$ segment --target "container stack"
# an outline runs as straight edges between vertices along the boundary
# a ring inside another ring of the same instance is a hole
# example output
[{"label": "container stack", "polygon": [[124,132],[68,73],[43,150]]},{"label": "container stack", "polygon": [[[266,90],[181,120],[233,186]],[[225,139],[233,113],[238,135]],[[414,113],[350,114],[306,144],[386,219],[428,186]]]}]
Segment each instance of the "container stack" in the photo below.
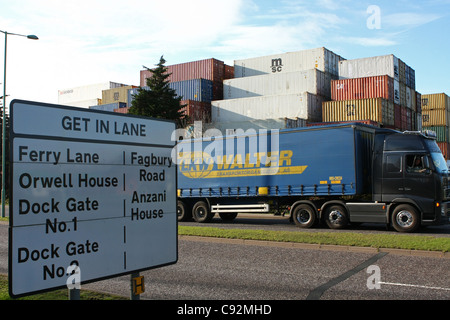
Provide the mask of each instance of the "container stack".
[{"label": "container stack", "polygon": [[124,85],[122,86],[117,86],[113,88],[102,90],[102,96],[101,103],[98,103],[98,105],[92,105],[88,107],[91,109],[111,112],[128,113],[128,106],[127,102],[128,98],[128,91],[135,88],[139,88],[137,86],[129,85]]},{"label": "container stack", "polygon": [[[182,97],[181,105],[186,105],[185,110],[191,122],[196,121],[209,122],[211,117],[211,101],[223,99],[223,81],[234,77],[234,68],[225,64],[223,61],[211,58],[207,59],[167,66],[169,75],[170,87],[176,91],[179,97]],[[140,86],[146,89],[146,82],[148,77],[152,77],[150,70],[140,70]],[[132,97],[138,90],[130,90],[128,97],[128,104],[131,106]]]},{"label": "container stack", "polygon": [[450,159],[450,150],[449,146],[450,140],[450,133],[449,129],[450,125],[450,97],[444,93],[439,93],[437,94],[426,94],[422,95],[422,122],[423,130],[431,130],[437,133],[437,142],[446,160]]},{"label": "container stack", "polygon": [[102,94],[103,90],[106,90],[124,87],[128,85],[112,82],[104,82],[106,83],[94,84],[60,90],[58,90],[58,104],[73,106],[78,107],[88,107],[100,105],[105,102],[102,101]]},{"label": "container stack", "polygon": [[334,79],[338,79],[339,61],[344,59],[324,47],[320,48],[240,60],[234,60],[235,79],[223,80],[223,90],[224,100],[212,102],[212,122],[218,127],[242,125],[247,121],[251,124],[257,122],[259,127],[263,126],[263,121],[267,121],[267,129],[275,129],[270,126],[276,123],[283,125],[295,123],[303,124],[309,121],[313,122],[322,120],[321,111],[322,102],[330,100],[331,96],[330,82]]},{"label": "container stack", "polygon": [[394,128],[400,130],[417,130],[420,126],[419,116],[421,112],[420,99],[420,94],[415,91],[415,70],[396,57],[392,55],[380,56],[350,60],[339,61],[339,80],[331,81],[331,101],[323,103],[323,122],[357,121],[366,120],[374,121],[385,127]]}]

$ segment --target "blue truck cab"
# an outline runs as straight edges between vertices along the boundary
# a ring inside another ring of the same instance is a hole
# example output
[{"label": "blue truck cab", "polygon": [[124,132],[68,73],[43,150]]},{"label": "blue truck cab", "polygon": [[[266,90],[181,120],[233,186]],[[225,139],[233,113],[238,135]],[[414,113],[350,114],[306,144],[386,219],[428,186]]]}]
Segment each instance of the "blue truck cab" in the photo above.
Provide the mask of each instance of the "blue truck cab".
[{"label": "blue truck cab", "polygon": [[309,228],[322,221],[331,228],[342,228],[351,223],[371,222],[389,224],[401,232],[414,232],[422,225],[435,225],[449,222],[448,200],[449,196],[448,167],[434,137],[431,133],[411,132],[400,132],[357,123],[281,130],[250,130],[227,136],[215,136],[180,141],[176,146],[178,181],[178,221],[192,219],[200,223],[210,221],[216,213],[224,220],[232,220],[240,213],[273,211],[282,208],[288,208],[292,220],[298,227]]}]

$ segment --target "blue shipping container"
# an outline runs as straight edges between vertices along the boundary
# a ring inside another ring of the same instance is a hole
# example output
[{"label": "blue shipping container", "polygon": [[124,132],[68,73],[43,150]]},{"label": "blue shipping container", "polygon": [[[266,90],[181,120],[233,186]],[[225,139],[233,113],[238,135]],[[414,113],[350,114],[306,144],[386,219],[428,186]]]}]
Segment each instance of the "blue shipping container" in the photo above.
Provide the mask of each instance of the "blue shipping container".
[{"label": "blue shipping container", "polygon": [[115,109],[124,108],[128,105],[127,104],[123,102],[115,102],[117,103],[103,104],[104,105],[91,106],[90,109],[97,110],[107,111],[114,112]]},{"label": "blue shipping container", "polygon": [[255,134],[236,135],[212,139],[208,138],[201,140],[184,140],[178,144],[178,185],[180,197],[202,197],[271,196],[288,196],[357,195],[370,193],[370,166],[375,129],[368,125],[341,125],[313,128],[260,131]]},{"label": "blue shipping container", "polygon": [[194,79],[190,80],[169,83],[169,87],[175,90],[178,96],[182,97],[182,100],[191,100],[203,102],[211,102],[213,99],[213,83],[211,80],[201,79]]}]

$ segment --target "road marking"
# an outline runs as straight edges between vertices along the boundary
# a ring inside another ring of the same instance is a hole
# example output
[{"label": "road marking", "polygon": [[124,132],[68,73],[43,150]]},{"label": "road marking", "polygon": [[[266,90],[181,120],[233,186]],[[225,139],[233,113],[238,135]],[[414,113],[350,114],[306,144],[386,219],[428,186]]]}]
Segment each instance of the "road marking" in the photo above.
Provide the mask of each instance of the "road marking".
[{"label": "road marking", "polygon": [[428,289],[439,290],[450,291],[450,288],[435,287],[419,285],[407,284],[395,283],[385,282],[381,282],[380,280],[379,284],[391,285],[398,286],[412,287]]},{"label": "road marking", "polygon": [[381,252],[360,264],[354,268],[341,275],[337,277],[332,279],[326,283],[312,290],[307,297],[306,300],[319,300],[323,293],[330,288],[336,285],[350,277],[363,270],[373,264],[378,260],[388,254],[387,252]]}]

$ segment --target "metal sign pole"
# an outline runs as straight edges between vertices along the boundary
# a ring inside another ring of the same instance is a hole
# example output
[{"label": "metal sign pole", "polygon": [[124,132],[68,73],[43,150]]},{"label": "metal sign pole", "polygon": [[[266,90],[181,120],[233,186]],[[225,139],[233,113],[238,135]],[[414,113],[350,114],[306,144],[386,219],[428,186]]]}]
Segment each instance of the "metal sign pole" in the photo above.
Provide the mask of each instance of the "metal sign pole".
[{"label": "metal sign pole", "polygon": [[69,300],[80,300],[80,290],[78,289],[71,289],[67,290],[69,291]]},{"label": "metal sign pole", "polygon": [[145,292],[145,290],[144,277],[139,275],[139,273],[132,273],[131,276],[131,291],[130,300],[140,300],[140,294],[144,292]]}]

